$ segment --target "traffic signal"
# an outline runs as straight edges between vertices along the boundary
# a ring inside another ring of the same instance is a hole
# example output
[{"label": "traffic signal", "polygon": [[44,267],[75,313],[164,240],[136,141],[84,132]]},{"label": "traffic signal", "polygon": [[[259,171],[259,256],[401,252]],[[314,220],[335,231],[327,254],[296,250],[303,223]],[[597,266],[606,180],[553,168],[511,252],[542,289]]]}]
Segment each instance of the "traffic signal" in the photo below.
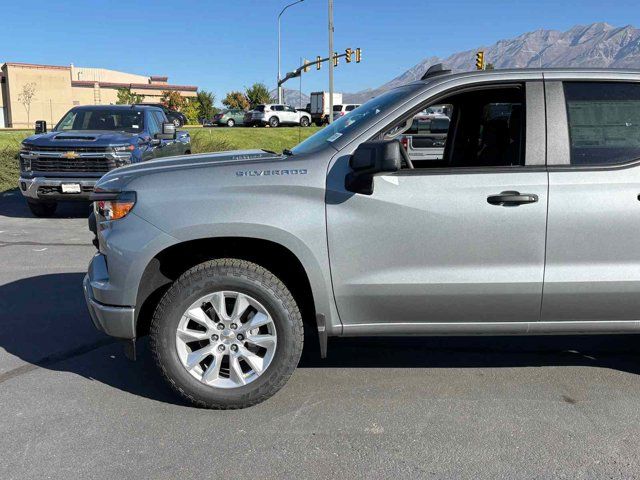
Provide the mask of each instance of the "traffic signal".
[{"label": "traffic signal", "polygon": [[309,71],[310,70],[310,66],[311,64],[308,60],[304,59],[303,66],[303,70],[305,73]]},{"label": "traffic signal", "polygon": [[352,59],[352,50],[351,48],[347,48],[345,51],[345,59],[346,63],[351,63]]},{"label": "traffic signal", "polygon": [[355,57],[356,63],[360,63],[361,59],[361,48],[356,48],[355,53]]},{"label": "traffic signal", "polygon": [[334,52],[333,57],[333,64],[335,68],[336,66],[337,68],[339,59],[338,57],[338,53],[336,52]]},{"label": "traffic signal", "polygon": [[321,69],[321,56],[317,56],[316,59],[316,69],[319,70]]},{"label": "traffic signal", "polygon": [[476,55],[476,61],[475,65],[477,70],[484,70],[484,65],[485,67],[484,60],[484,51],[478,51]]}]

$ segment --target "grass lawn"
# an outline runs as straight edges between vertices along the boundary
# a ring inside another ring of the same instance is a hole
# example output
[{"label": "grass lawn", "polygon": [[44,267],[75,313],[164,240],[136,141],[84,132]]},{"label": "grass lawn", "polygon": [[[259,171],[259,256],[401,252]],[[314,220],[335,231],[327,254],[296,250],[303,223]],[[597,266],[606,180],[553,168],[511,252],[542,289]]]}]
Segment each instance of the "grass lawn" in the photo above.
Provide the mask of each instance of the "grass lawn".
[{"label": "grass lawn", "polygon": [[[241,149],[264,149],[279,152],[286,148],[290,148],[317,131],[318,127],[300,128],[296,127],[266,128],[244,128],[240,127],[230,128],[185,128],[190,132],[192,139],[192,153],[200,153]],[[22,131],[0,131],[0,193],[17,187],[19,172],[17,157],[21,141],[32,133],[32,131],[20,130]]]}]

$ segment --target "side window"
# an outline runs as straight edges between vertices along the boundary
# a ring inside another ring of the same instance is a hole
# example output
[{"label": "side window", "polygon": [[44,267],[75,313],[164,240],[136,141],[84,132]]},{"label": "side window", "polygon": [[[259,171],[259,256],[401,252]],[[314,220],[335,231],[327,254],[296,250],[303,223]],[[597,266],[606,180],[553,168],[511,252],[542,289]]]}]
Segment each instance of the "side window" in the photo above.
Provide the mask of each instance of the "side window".
[{"label": "side window", "polygon": [[569,128],[571,165],[609,165],[626,163],[640,158],[640,84],[603,82],[565,82],[564,88]]},{"label": "side window", "polygon": [[295,113],[296,111],[296,109],[290,106],[287,106],[286,109],[286,111]]},{"label": "side window", "polygon": [[395,133],[397,126],[388,132],[385,138],[400,138],[415,168],[497,167],[521,166],[525,164],[524,154],[525,136],[524,120],[525,116],[525,92],[524,85],[513,86],[470,91],[452,95],[435,104],[424,106],[411,120],[407,127],[399,129],[399,133]]},{"label": "side window", "polygon": [[152,138],[156,138],[155,137],[160,131],[160,125],[159,125],[155,115],[154,116],[153,112],[149,112],[148,117],[148,130]]},{"label": "side window", "polygon": [[158,124],[159,130],[162,130],[162,125],[163,123],[168,121],[165,115],[159,112],[153,112],[153,114]]},{"label": "side window", "polygon": [[281,105],[275,105],[273,108],[273,110],[278,111],[284,111],[284,107]]}]

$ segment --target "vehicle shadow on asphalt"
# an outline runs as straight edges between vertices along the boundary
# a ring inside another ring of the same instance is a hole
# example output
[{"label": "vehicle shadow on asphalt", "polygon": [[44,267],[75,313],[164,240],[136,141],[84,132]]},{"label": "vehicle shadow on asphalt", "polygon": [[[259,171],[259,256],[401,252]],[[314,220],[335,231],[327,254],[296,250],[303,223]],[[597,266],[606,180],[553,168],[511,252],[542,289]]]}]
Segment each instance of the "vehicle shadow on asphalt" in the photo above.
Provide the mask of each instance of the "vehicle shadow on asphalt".
[{"label": "vehicle shadow on asphalt", "polygon": [[[0,349],[28,363],[5,371],[0,367],[0,383],[41,368],[72,373],[132,394],[163,402],[186,405],[162,380],[153,363],[146,338],[138,342],[138,362],[130,362],[124,358],[122,345],[94,329],[86,309],[81,286],[83,273],[59,273],[25,278],[0,286]],[[640,373],[637,335],[615,336],[511,337],[421,337],[329,338],[328,359],[320,360],[318,345],[310,335],[298,368],[353,368],[484,368],[558,366],[585,366],[611,369],[636,374]]]},{"label": "vehicle shadow on asphalt", "polygon": [[[29,209],[26,201],[18,189],[0,193],[0,216],[19,218],[36,218]],[[63,202],[59,203],[55,213],[52,218],[87,218],[90,213],[90,202]]]}]

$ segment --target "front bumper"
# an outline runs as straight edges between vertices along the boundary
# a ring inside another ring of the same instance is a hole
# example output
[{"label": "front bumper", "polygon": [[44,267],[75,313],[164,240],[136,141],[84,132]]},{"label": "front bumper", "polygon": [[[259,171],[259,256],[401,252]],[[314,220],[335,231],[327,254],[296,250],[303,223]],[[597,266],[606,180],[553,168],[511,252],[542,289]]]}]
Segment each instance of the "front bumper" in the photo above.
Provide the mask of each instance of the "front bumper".
[{"label": "front bumper", "polygon": [[106,274],[106,263],[102,254],[96,254],[93,259],[90,265],[89,272],[84,278],[83,283],[83,287],[85,298],[90,315],[94,325],[97,329],[111,336],[123,339],[136,339],[135,316],[135,308],[123,306],[112,306],[103,304],[94,299],[94,287],[99,287],[105,284],[104,279],[100,277]]},{"label": "front bumper", "polygon": [[[45,200],[88,200],[99,178],[78,178],[68,177],[62,178],[36,177],[30,178],[20,177],[19,182],[20,190],[25,197],[34,199]],[[81,188],[81,193],[62,193],[62,184],[79,184]]]}]

